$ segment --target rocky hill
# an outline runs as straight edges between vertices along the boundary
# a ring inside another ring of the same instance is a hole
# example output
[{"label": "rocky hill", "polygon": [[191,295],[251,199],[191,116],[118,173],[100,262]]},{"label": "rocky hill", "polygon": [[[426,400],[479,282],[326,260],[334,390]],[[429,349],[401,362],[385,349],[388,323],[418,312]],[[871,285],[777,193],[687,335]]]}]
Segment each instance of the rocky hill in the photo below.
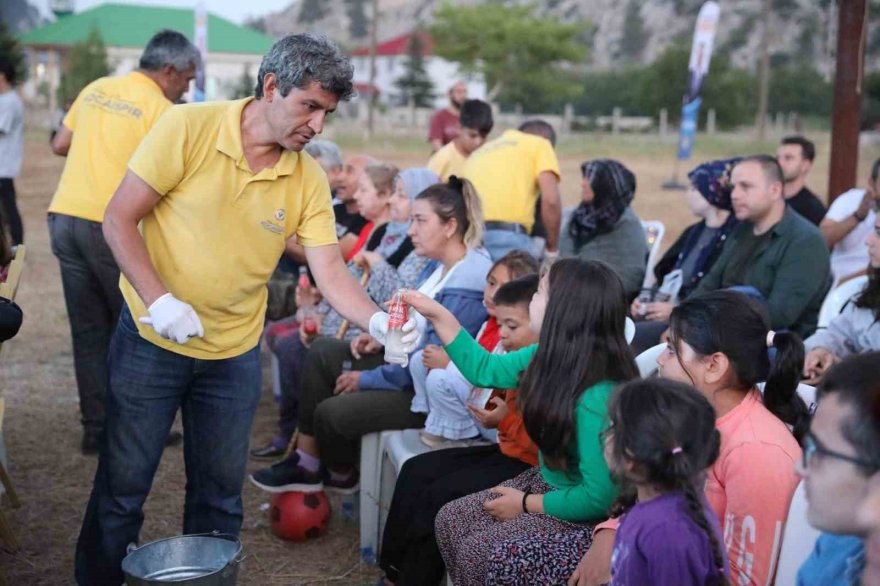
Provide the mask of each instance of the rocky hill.
[{"label": "rocky hill", "polygon": [[[590,67],[606,69],[625,62],[649,63],[672,42],[690,38],[702,0],[540,0],[537,4],[541,13],[567,21],[588,21],[591,25],[583,40],[592,47]],[[772,30],[770,50],[775,62],[783,62],[796,56],[805,57],[820,71],[826,74],[832,72],[836,39],[836,3],[832,0],[772,0],[773,11],[770,20]],[[367,44],[371,0],[295,0],[286,10],[267,15],[257,23],[268,32],[277,36],[300,30],[322,31],[349,48]],[[757,66],[761,33],[760,16],[763,0],[721,0],[721,17],[716,48],[729,50],[734,64],[751,69]],[[379,40],[410,31],[420,24],[430,24],[434,10],[444,0],[379,0],[380,14]],[[869,69],[880,69],[880,0],[868,0],[871,5],[867,61]],[[484,0],[456,0],[454,4],[477,4]]]}]

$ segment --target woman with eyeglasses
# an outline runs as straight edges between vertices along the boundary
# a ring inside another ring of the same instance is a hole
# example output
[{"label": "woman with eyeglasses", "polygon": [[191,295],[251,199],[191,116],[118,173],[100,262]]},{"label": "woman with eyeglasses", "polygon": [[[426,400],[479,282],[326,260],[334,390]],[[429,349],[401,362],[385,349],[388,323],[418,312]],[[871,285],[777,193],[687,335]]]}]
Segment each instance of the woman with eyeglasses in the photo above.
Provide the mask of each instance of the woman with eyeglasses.
[{"label": "woman with eyeglasses", "polygon": [[[794,467],[803,454],[799,443],[810,425],[807,405],[796,393],[804,357],[804,346],[797,334],[771,332],[766,308],[739,292],[718,291],[688,298],[671,312],[667,349],[657,359],[660,377],[692,385],[706,397],[716,411],[716,425],[721,437],[719,457],[708,471],[705,492],[709,504],[721,522],[732,584],[762,586],[772,583],[788,509],[798,482]],[[608,569],[608,559],[598,559],[608,541],[613,539],[613,524],[601,524],[593,536],[593,543],[577,571],[590,576],[599,576]],[[768,354],[772,347],[776,355],[772,366]],[[756,385],[765,380],[763,396]]]},{"label": "woman with eyeglasses", "polygon": [[875,543],[880,536],[880,509],[875,514],[876,527],[872,527],[870,516],[865,514],[865,504],[870,505],[870,496],[880,485],[880,425],[878,409],[880,405],[880,353],[874,352],[848,358],[830,368],[817,389],[818,406],[805,439],[803,457],[797,467],[797,474],[803,478],[808,503],[807,518],[811,525],[822,532],[811,554],[799,571],[797,586],[854,586],[880,583],[880,548],[875,544],[868,555],[873,563],[866,564],[866,543],[873,535]]}]

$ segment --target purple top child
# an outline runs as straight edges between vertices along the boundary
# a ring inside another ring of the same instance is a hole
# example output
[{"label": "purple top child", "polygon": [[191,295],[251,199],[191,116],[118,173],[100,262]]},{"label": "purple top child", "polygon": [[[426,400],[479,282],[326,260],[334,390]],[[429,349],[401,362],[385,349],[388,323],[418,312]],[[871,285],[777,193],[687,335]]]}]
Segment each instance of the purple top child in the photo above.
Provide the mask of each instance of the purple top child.
[{"label": "purple top child", "polygon": [[611,586],[712,586],[720,584],[721,573],[729,574],[728,563],[718,520],[711,508],[704,501],[704,513],[719,545],[724,561],[723,568],[718,568],[715,563],[710,541],[707,534],[690,516],[685,498],[681,492],[676,491],[663,494],[649,501],[638,503],[623,517],[616,536],[611,566],[612,576]]}]

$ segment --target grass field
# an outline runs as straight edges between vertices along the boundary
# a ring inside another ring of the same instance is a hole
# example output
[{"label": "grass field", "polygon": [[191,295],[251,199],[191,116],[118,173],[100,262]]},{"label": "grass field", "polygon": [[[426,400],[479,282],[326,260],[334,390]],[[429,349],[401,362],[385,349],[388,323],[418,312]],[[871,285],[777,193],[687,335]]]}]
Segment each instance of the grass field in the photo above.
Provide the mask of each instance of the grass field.
[{"label": "grass field", "polygon": [[[44,216],[65,161],[51,154],[45,132],[34,127],[28,131],[23,175],[16,182],[20,207],[25,221],[28,256],[18,299],[26,318],[19,336],[5,346],[0,367],[0,390],[8,403],[3,429],[9,453],[11,474],[23,500],[23,508],[6,511],[24,547],[17,555],[0,554],[0,579],[11,586],[71,584],[74,547],[97,460],[79,454],[80,429],[69,334],[57,262],[50,250]],[[244,490],[245,520],[242,536],[248,556],[240,573],[240,585],[374,584],[378,571],[359,563],[357,522],[341,520],[335,513],[328,535],[307,544],[290,544],[272,537],[260,507],[269,499],[248,483]],[[691,221],[681,192],[663,192],[659,186],[671,176],[675,148],[674,137],[664,141],[655,136],[613,136],[592,134],[562,137],[559,147],[564,201],[571,205],[579,199],[579,163],[594,157],[619,158],[635,172],[639,185],[634,207],[641,218],[665,221],[667,229],[666,245],[670,244]],[[167,450],[146,507],[146,520],[141,536],[143,542],[180,533],[184,485],[182,450],[176,448]],[[346,153],[366,152],[404,167],[424,164],[427,144],[417,137],[379,137],[367,143],[356,130],[339,123],[328,128],[329,137],[338,140]],[[694,161],[733,155],[774,151],[775,140],[759,144],[746,135],[699,136]],[[275,409],[266,375],[264,396],[259,408],[252,436],[254,445],[263,443],[275,432]],[[808,183],[818,194],[826,193],[829,139],[828,134],[815,136],[820,156]],[[880,148],[872,147],[861,151],[859,177],[866,177],[869,163],[880,154]],[[687,169],[682,166],[678,177],[683,180]]]}]

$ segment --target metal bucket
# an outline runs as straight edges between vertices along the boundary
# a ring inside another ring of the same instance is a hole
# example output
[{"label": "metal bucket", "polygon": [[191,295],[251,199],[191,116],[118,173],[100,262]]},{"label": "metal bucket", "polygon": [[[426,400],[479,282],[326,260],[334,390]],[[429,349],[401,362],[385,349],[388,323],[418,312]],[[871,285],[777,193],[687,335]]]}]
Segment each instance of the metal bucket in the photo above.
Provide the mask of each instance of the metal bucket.
[{"label": "metal bucket", "polygon": [[128,553],[122,563],[122,569],[125,575],[125,583],[129,586],[154,586],[171,583],[189,586],[232,586],[236,584],[239,564],[244,559],[241,555],[242,545],[239,539],[232,535],[215,532],[207,534],[185,535],[163,539],[151,542],[139,547],[130,546]]}]

